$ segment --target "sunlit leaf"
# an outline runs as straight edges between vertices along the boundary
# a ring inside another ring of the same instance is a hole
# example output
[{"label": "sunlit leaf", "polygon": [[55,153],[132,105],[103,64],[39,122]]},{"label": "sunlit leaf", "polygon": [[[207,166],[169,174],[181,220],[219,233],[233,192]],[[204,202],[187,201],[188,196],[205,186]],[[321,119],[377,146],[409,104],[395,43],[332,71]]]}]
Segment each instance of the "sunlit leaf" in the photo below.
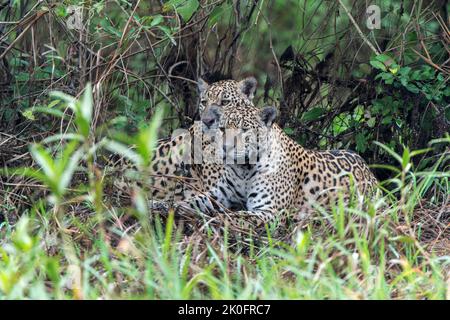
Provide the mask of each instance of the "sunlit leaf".
[{"label": "sunlit leaf", "polygon": [[56,168],[54,161],[50,155],[42,146],[35,144],[30,147],[30,152],[33,158],[38,164],[41,168],[46,176],[50,178],[50,180],[55,181],[57,177],[57,173]]},{"label": "sunlit leaf", "polygon": [[385,66],[382,62],[378,61],[371,60],[370,63],[374,68],[379,69],[383,71],[386,71],[386,67]]}]

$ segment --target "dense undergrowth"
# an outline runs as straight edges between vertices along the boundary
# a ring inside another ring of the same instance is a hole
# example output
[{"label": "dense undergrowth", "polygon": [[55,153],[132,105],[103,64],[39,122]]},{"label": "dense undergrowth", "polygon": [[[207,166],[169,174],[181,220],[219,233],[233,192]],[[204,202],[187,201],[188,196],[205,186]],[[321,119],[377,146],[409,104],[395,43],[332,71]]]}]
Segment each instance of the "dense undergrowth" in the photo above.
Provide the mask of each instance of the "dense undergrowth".
[{"label": "dense undergrowth", "polygon": [[[0,298],[114,299],[119,298],[193,298],[438,299],[450,299],[450,158],[450,118],[448,1],[373,0],[369,3],[380,6],[380,28],[368,29],[367,2],[354,0],[324,1],[171,0],[167,1],[79,1],[0,1]],[[200,76],[211,82],[224,78],[240,79],[251,74],[259,83],[254,100],[255,106],[274,105],[280,110],[279,124],[289,136],[308,149],[351,149],[359,153],[371,165],[384,193],[363,209],[340,205],[330,211],[319,210],[312,219],[256,237],[236,236],[232,230],[201,229],[177,217],[160,217],[147,208],[149,161],[157,137],[167,136],[176,128],[188,128],[198,116],[197,80]],[[135,166],[132,170],[121,169],[122,157]],[[116,183],[126,174],[130,183]]]},{"label": "dense undergrowth", "polygon": [[[13,223],[8,218],[0,224],[0,298],[114,299],[118,298],[159,299],[384,299],[449,299],[450,243],[449,173],[441,169],[448,159],[448,153],[441,154],[423,171],[416,171],[410,160],[428,150],[410,151],[406,148],[400,156],[384,145],[378,144],[397,161],[397,166],[388,166],[393,178],[381,184],[385,190],[384,195],[372,200],[365,211],[340,204],[328,211],[318,210],[317,214],[304,224],[286,229],[283,237],[272,237],[270,233],[238,242],[227,228],[224,233],[196,229],[185,235],[182,221],[170,214],[167,219],[161,219],[145,207],[148,200],[144,189],[132,184],[130,205],[112,203],[113,194],[108,194],[104,168],[100,169],[96,160],[104,152],[114,152],[134,162],[139,178],[144,179],[150,172],[147,167],[162,117],[161,111],[129,141],[135,148],[107,137],[95,141],[91,130],[92,112],[92,91],[89,85],[80,101],[58,92],[52,95],[62,101],[60,108],[70,107],[74,118],[74,128],[65,134],[47,137],[42,143],[31,145],[30,151],[37,166],[4,169],[2,174],[23,179],[18,183],[27,183],[27,177],[43,186],[45,193]],[[437,144],[450,145],[448,136],[430,143],[430,149]]]}]

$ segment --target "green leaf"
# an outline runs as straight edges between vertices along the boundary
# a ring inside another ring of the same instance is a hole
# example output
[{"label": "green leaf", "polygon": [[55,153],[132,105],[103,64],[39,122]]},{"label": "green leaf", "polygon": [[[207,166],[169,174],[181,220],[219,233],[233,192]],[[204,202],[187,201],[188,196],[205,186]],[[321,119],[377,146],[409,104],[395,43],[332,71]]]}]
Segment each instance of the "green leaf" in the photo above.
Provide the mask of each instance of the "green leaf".
[{"label": "green leaf", "polygon": [[405,86],[407,90],[413,93],[419,93],[420,91],[418,87],[416,85],[409,83],[410,84],[406,84]]},{"label": "green leaf", "polygon": [[15,75],[15,79],[18,81],[22,81],[25,82],[29,80],[30,78],[30,74],[27,72],[20,72]]},{"label": "green leaf", "polygon": [[406,87],[408,84],[408,78],[404,77],[401,77],[400,80],[401,84]]},{"label": "green leaf", "polygon": [[80,109],[82,117],[90,124],[92,116],[93,106],[93,104],[92,87],[90,83],[87,83],[80,106]]},{"label": "green leaf", "polygon": [[103,19],[100,21],[100,25],[104,31],[111,35],[116,37],[119,38],[122,36],[122,32],[119,30],[113,27],[107,19]]},{"label": "green leaf", "polygon": [[294,129],[289,127],[286,127],[283,129],[286,134],[289,135],[293,135],[294,133]]},{"label": "green leaf", "polygon": [[43,113],[55,116],[55,117],[64,118],[64,119],[67,118],[67,115],[63,112],[57,109],[56,109],[45,107],[39,106],[41,107],[34,107],[33,111],[36,113],[36,112]]},{"label": "green leaf", "polygon": [[400,157],[397,153],[387,146],[383,144],[376,141],[374,141],[375,144],[383,149],[389,154],[393,157],[401,164],[402,162],[402,157]]},{"label": "green leaf", "polygon": [[208,26],[211,27],[217,23],[223,15],[227,13],[231,8],[231,6],[225,3],[224,4],[220,6],[216,6],[211,12],[208,19]]},{"label": "green leaf", "polygon": [[372,128],[374,127],[376,123],[376,119],[375,117],[371,117],[367,122],[368,127]]},{"label": "green leaf", "polygon": [[57,98],[66,102],[71,109],[72,109],[75,107],[73,106],[76,101],[77,100],[73,97],[60,91],[52,91],[51,93],[50,91],[50,96]]},{"label": "green leaf", "polygon": [[385,54],[380,54],[375,57],[376,60],[381,62],[384,63],[390,60],[391,59],[392,59],[391,57]]},{"label": "green leaf", "polygon": [[[60,179],[59,178],[58,189],[60,194],[64,194],[66,190],[66,189],[69,184],[81,158],[82,158],[84,150],[81,148],[76,151],[76,152],[72,154],[69,161],[67,161],[66,165],[61,168],[62,172]],[[75,145],[76,141],[73,141],[74,145]]]},{"label": "green leaf", "polygon": [[404,243],[412,244],[416,242],[415,241],[414,238],[405,235],[401,235],[401,236],[394,237],[389,240],[392,241],[398,241]]},{"label": "green leaf", "polygon": [[52,257],[50,257],[46,259],[46,261],[45,265],[47,274],[52,282],[57,285],[59,284],[60,278],[60,271],[61,273],[59,262],[58,260]]},{"label": "green leaf", "polygon": [[172,32],[171,34],[171,29],[166,26],[157,26],[157,28],[161,30],[166,35],[173,45],[175,45],[177,44],[173,37]]},{"label": "green leaf", "polygon": [[171,11],[173,8],[180,15],[185,22],[187,22],[192,16],[199,6],[199,1],[197,0],[170,0],[163,5],[163,12]]},{"label": "green leaf", "polygon": [[136,138],[136,144],[137,150],[142,160],[142,162],[145,166],[149,164],[152,154],[157,143],[157,133],[159,128],[162,121],[163,113],[163,108],[158,108],[153,116],[150,124],[148,127],[141,129]]},{"label": "green leaf", "polygon": [[[380,54],[375,57],[375,60],[372,60],[371,63],[373,66],[372,62],[373,62],[378,66],[374,66],[374,67],[378,68],[382,65],[376,64],[377,61],[382,63],[386,69],[386,66],[392,74],[396,74],[399,71],[400,67],[395,61],[395,60],[388,55],[384,54]],[[381,69],[384,71],[386,71],[385,70]]]},{"label": "green leaf", "polygon": [[399,74],[403,75],[404,76],[408,76],[412,69],[410,68],[412,67],[402,67],[399,72]]},{"label": "green leaf", "polygon": [[184,5],[178,8],[177,7],[177,12],[178,12],[185,22],[189,21],[190,19],[198,8],[199,6],[199,1],[197,0],[188,0]]},{"label": "green leaf", "polygon": [[356,146],[357,151],[363,153],[367,148],[367,140],[366,136],[362,133],[359,133],[355,136]]},{"label": "green leaf", "polygon": [[33,158],[38,164],[42,169],[44,173],[50,180],[55,181],[57,177],[57,172],[56,167],[54,161],[50,155],[42,146],[35,144],[30,147],[30,152]]},{"label": "green leaf", "polygon": [[391,73],[384,72],[379,74],[375,77],[375,79],[379,79],[379,78],[383,79],[386,84],[392,84],[394,80],[394,75]]},{"label": "green leaf", "polygon": [[390,124],[392,121],[392,116],[390,115],[386,116],[385,116],[382,121],[382,124]]},{"label": "green leaf", "polygon": [[410,155],[409,148],[404,148],[402,158],[402,168],[406,168],[406,167],[410,161]]},{"label": "green leaf", "polygon": [[41,146],[35,144],[30,147],[30,152],[33,158],[38,164],[43,171],[27,170],[27,168],[24,170],[19,169],[16,173],[22,175],[32,177],[39,180],[47,187],[57,196],[60,196],[58,189],[58,179],[59,181],[58,171],[56,165],[54,161],[48,152]]},{"label": "green leaf", "polygon": [[175,8],[179,7],[182,3],[186,1],[187,0],[169,0],[171,1],[167,1],[163,6],[162,11],[165,12],[170,11],[174,8]]},{"label": "green leaf", "polygon": [[377,168],[389,170],[398,174],[401,173],[401,169],[400,171],[397,167],[390,165],[376,164],[372,164],[371,166],[370,164],[370,168]]},{"label": "green leaf", "polygon": [[386,67],[382,62],[374,60],[370,61],[370,63],[374,68],[379,69],[383,71],[387,71]]},{"label": "green leaf", "polygon": [[58,6],[55,10],[56,15],[59,17],[63,18],[67,17],[68,14],[65,6],[63,5],[59,5],[61,6]]},{"label": "green leaf", "polygon": [[140,191],[134,193],[133,198],[133,203],[135,207],[137,212],[141,218],[145,218],[148,213],[148,208],[146,198],[141,190],[138,190]]},{"label": "green leaf", "polygon": [[163,16],[158,14],[158,15],[152,17],[152,19],[150,25],[152,27],[159,25],[163,20],[164,19]]},{"label": "green leaf", "polygon": [[33,113],[33,109],[32,108],[28,108],[30,109],[27,109],[21,112],[23,116],[27,119],[32,121],[36,120],[36,119]]},{"label": "green leaf", "polygon": [[52,108],[61,102],[61,100],[57,99],[56,99],[52,101],[47,105],[48,108]]},{"label": "green leaf", "polygon": [[430,152],[434,149],[430,148],[423,148],[425,149],[414,150],[410,152],[410,156],[411,158],[416,156],[419,155],[429,152]]},{"label": "green leaf", "polygon": [[303,114],[302,120],[306,122],[318,119],[326,110],[324,108],[316,107]]},{"label": "green leaf", "polygon": [[0,175],[11,176],[15,176],[15,175],[32,178],[38,180],[47,184],[48,179],[47,178],[40,170],[38,170],[30,168],[0,168]]},{"label": "green leaf", "polygon": [[26,252],[30,251],[33,246],[33,240],[30,236],[29,233],[29,219],[27,216],[23,216],[16,225],[14,232],[12,235],[12,240],[14,244],[15,247],[21,251]]}]

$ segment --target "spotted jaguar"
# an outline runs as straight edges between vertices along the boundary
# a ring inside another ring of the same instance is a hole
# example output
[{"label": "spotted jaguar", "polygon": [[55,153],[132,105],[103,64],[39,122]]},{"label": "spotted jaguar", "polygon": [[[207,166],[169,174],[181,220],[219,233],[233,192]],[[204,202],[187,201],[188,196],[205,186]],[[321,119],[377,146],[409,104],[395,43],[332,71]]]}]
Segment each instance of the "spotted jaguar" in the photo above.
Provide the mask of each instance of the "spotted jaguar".
[{"label": "spotted jaguar", "polygon": [[[183,213],[196,211],[211,216],[222,213],[228,215],[230,222],[236,226],[258,228],[274,220],[284,223],[288,212],[297,220],[321,207],[327,207],[341,197],[346,202],[354,191],[362,196],[369,194],[376,186],[377,180],[365,162],[359,155],[347,150],[317,151],[304,148],[291,139],[274,121],[278,111],[273,107],[256,108],[252,106],[245,106],[230,108],[224,108],[213,104],[202,116],[204,131],[219,139],[223,149],[224,169],[214,186],[206,193],[196,195],[186,201],[177,203],[174,207],[177,212]],[[230,212],[225,209],[241,206],[242,210]]]},{"label": "spotted jaguar", "polygon": [[[177,201],[188,199],[197,194],[209,191],[216,183],[223,171],[223,166],[220,162],[215,160],[216,154],[216,149],[211,142],[203,138],[202,122],[197,121],[185,132],[173,135],[168,139],[160,141],[154,153],[151,163],[151,171],[153,178],[150,183],[153,199],[165,201]],[[239,81],[235,80],[222,80],[209,84],[200,78],[198,82],[199,98],[199,113],[206,113],[213,104],[215,109],[228,108],[241,108],[254,107],[253,101],[258,81],[253,77],[248,77]],[[194,148],[193,139],[202,142]],[[203,121],[208,121],[208,117],[203,117]],[[202,157],[197,160],[198,154]]]}]

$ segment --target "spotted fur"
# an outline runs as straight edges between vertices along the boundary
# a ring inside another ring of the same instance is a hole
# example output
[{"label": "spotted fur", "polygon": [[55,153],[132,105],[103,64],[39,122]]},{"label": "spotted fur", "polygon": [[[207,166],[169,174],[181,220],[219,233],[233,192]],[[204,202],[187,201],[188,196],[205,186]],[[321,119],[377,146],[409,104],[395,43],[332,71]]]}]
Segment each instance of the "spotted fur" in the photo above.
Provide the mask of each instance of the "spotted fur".
[{"label": "spotted fur", "polygon": [[[223,165],[214,163],[215,149],[208,140],[202,137],[202,125],[199,121],[190,127],[188,132],[173,137],[159,143],[153,157],[151,164],[152,173],[154,177],[151,182],[153,199],[168,201],[177,201],[190,198],[196,194],[209,191],[216,183],[223,171]],[[232,80],[224,80],[209,84],[202,79],[198,81],[199,95],[199,113],[204,113],[213,105],[218,108],[253,107],[253,99],[257,84],[253,76],[240,81]],[[202,141],[203,160],[201,164],[190,164],[183,161],[184,152],[194,152],[190,138],[194,136]]]},{"label": "spotted fur", "polygon": [[[231,223],[241,227],[258,228],[276,219],[283,223],[286,216],[281,212],[289,212],[299,219],[310,213],[317,205],[328,206],[342,194],[347,201],[353,189],[363,196],[373,189],[377,181],[365,162],[359,155],[347,150],[319,151],[305,149],[287,136],[279,126],[273,123],[276,116],[276,109],[272,107],[260,109],[252,107],[219,108],[212,106],[210,110],[204,113],[203,118],[215,117],[214,123],[210,123],[207,131],[215,131],[222,139],[224,155],[234,157],[234,164],[227,163],[215,186],[208,193],[196,195],[186,202],[177,203],[177,209],[198,209],[203,213],[216,214],[224,208],[241,207],[243,210],[232,213]],[[231,140],[238,141],[238,144],[230,144],[230,139],[226,137],[230,130],[242,129],[241,135],[232,136]],[[255,139],[260,140],[255,149],[254,143]],[[251,158],[257,160],[250,164]],[[240,143],[242,148],[235,147]]]}]

